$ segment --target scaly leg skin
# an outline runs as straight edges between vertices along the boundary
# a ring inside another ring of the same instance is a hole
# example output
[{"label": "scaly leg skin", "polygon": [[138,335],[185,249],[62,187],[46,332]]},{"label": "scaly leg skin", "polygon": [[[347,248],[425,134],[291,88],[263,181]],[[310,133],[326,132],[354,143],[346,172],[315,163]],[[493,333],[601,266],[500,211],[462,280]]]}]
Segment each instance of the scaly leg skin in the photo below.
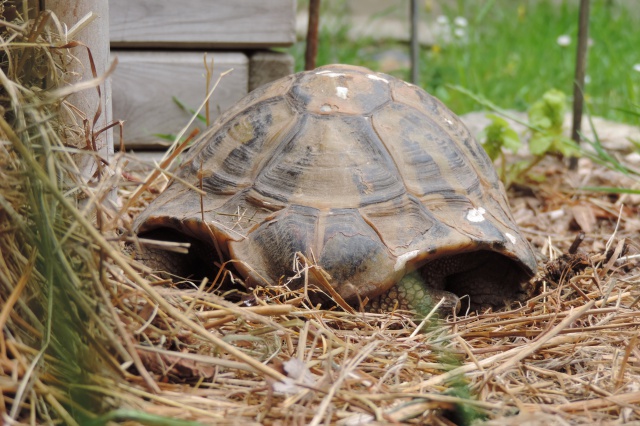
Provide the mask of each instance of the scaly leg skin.
[{"label": "scaly leg skin", "polygon": [[158,248],[151,248],[145,245],[140,244],[139,250],[135,250],[135,259],[139,261],[156,273],[169,277],[173,276],[184,277],[189,275],[189,271],[185,265],[187,263],[181,258],[186,256]]},{"label": "scaly leg skin", "polygon": [[425,279],[420,272],[416,271],[406,274],[402,280],[387,292],[374,299],[366,306],[366,310],[372,312],[388,312],[393,310],[394,308],[416,312],[418,318],[425,318],[442,299],[442,302],[435,312],[442,317],[445,317],[455,311],[457,313],[461,307],[460,299],[455,294],[438,288],[444,286],[440,283],[436,283],[437,280],[443,281],[444,277],[433,274],[429,276],[429,280]]},{"label": "scaly leg skin", "polygon": [[444,301],[437,311],[443,317],[461,308],[460,300],[457,295],[470,295],[469,303],[472,310],[503,306],[505,301],[514,299],[518,296],[520,284],[527,277],[520,267],[511,260],[497,253],[488,251],[478,251],[440,258],[426,264],[417,271],[408,274],[395,286],[386,293],[376,298],[365,308],[369,311],[376,312],[388,311],[396,308],[413,310],[423,317],[444,297]]},{"label": "scaly leg skin", "polygon": [[444,318],[450,314],[459,312],[461,305],[459,297],[452,292],[446,290],[447,278],[461,271],[473,270],[484,261],[486,256],[484,252],[464,254],[437,259],[424,265],[419,271],[410,272],[395,286],[388,291],[372,301],[367,310],[378,312],[390,311],[395,308],[415,311],[419,318],[424,318],[442,299],[442,302],[436,311],[439,316]]}]

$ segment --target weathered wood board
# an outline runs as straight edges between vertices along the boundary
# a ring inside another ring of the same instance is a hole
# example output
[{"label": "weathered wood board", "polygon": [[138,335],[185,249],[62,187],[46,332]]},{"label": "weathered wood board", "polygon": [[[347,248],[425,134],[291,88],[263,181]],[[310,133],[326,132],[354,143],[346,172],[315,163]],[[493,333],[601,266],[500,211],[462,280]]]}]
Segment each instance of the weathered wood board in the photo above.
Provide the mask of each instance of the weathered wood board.
[{"label": "weathered wood board", "polygon": [[182,48],[186,47],[207,48],[257,48],[292,45],[295,41],[295,0],[190,0],[182,2],[171,0],[109,0],[110,28],[110,38],[112,47],[161,47]]},{"label": "weathered wood board", "polygon": [[264,84],[269,83],[273,81],[286,76],[294,72],[294,60],[292,56],[287,53],[268,51],[259,51],[254,53],[250,56],[249,91],[252,91]]},{"label": "weathered wood board", "polygon": [[[133,173],[138,175],[145,176],[149,174],[155,167],[161,163],[165,155],[165,151],[136,151],[130,150],[125,153],[127,161],[126,168],[127,172]],[[176,166],[182,164],[182,160],[184,157],[184,152],[174,161]]]},{"label": "weathered wood board", "polygon": [[[113,105],[113,120],[125,120],[124,131],[125,146],[129,149],[161,149],[171,144],[155,134],[176,134],[188,123],[192,113],[183,110],[173,101],[174,97],[189,109],[197,109],[206,97],[206,84],[203,54],[198,52],[168,51],[122,51],[112,50],[111,55],[118,58],[118,65],[112,77]],[[210,100],[210,110],[212,120],[248,93],[249,60],[243,53],[217,52],[209,52],[207,57],[214,60],[213,84],[221,73],[233,67],[232,72],[224,77]],[[204,128],[205,124],[196,119],[193,126]],[[115,146],[120,145],[116,132],[115,136]]]}]

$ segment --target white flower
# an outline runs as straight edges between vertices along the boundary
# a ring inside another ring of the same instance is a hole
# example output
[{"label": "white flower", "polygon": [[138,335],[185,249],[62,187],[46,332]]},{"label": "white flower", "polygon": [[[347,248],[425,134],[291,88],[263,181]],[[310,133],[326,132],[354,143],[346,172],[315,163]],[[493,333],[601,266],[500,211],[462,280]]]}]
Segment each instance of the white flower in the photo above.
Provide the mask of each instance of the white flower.
[{"label": "white flower", "polygon": [[591,81],[591,77],[589,75],[585,75],[584,79],[584,83],[587,84],[589,84]]},{"label": "white flower", "polygon": [[463,28],[456,28],[454,31],[454,35],[459,38],[461,38],[465,37],[466,33],[465,29]]},{"label": "white flower", "polygon": [[449,20],[447,16],[443,15],[439,15],[436,21],[439,25],[447,25],[449,24]]},{"label": "white flower", "polygon": [[568,46],[571,42],[571,39],[569,35],[562,35],[557,38],[557,44],[560,46],[564,47]]},{"label": "white flower", "polygon": [[459,27],[466,27],[468,26],[468,22],[467,19],[461,16],[459,16],[454,19],[454,24]]},{"label": "white flower", "polygon": [[639,72],[640,72],[640,63],[636,64],[633,65],[633,70]]}]

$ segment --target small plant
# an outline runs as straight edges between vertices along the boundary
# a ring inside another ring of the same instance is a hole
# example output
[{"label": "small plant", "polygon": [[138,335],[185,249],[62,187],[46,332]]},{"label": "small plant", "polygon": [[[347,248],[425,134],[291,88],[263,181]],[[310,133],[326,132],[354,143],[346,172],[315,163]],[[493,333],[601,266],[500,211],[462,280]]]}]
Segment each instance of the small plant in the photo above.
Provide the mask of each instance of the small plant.
[{"label": "small plant", "polygon": [[567,143],[567,139],[563,134],[563,124],[567,103],[567,97],[565,93],[556,89],[551,89],[532,105],[529,110],[529,118],[531,130],[531,138],[529,142],[529,148],[531,153],[536,156],[542,156],[548,153],[559,153],[565,156],[576,156],[578,152],[573,144]]},{"label": "small plant", "polygon": [[[447,389],[442,394],[459,399],[453,406],[451,411],[447,416],[454,424],[461,425],[470,425],[487,419],[486,413],[473,403],[478,397],[471,388],[469,382],[462,374],[451,376],[446,382]],[[439,357],[440,364],[447,366],[445,375],[458,367],[462,365],[461,359],[452,352],[443,351]]]},{"label": "small plant", "polygon": [[[506,120],[493,114],[486,115],[492,121],[483,131],[483,146],[493,161],[500,156],[502,160],[500,175],[501,179],[507,187],[523,178],[537,164],[548,154],[560,154],[566,156],[580,156],[585,151],[564,135],[562,126],[566,109],[567,98],[564,93],[556,89],[549,90],[529,108],[529,122],[523,121],[484,97],[459,86],[449,85],[447,87],[467,96],[486,108],[529,128],[531,133],[529,148],[533,158],[529,160],[519,161],[507,166],[504,160],[504,149],[508,149],[515,153],[520,145],[517,133],[511,128]],[[535,175],[528,178],[536,179]]]},{"label": "small plant", "polygon": [[507,149],[514,153],[517,152],[521,145],[520,137],[517,133],[509,124],[506,120],[494,114],[488,114],[485,116],[491,120],[490,124],[483,130],[481,138],[483,147],[489,156],[491,160],[495,162],[498,157],[501,159],[500,170],[501,179],[504,181],[506,177],[506,164],[503,149]]},{"label": "small plant", "polygon": [[[177,107],[182,111],[188,113],[191,118],[195,116],[197,120],[201,123],[206,126],[207,124],[207,120],[206,116],[199,113],[199,112],[192,108],[187,107],[184,103],[174,96],[172,100]],[[166,141],[173,142],[176,140],[177,135],[169,133],[154,133],[153,136]],[[179,139],[182,141],[186,138],[183,137]]]}]

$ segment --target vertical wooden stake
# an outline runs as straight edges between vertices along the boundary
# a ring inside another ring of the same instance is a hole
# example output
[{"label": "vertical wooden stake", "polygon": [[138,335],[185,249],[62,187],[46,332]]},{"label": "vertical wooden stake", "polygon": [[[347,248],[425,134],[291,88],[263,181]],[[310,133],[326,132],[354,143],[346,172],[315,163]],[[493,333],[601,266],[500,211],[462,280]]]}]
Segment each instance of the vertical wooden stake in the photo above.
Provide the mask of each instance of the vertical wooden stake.
[{"label": "vertical wooden stake", "polygon": [[318,45],[318,33],[320,9],[320,0],[310,0],[309,9],[308,26],[305,57],[305,70],[311,70],[316,68],[316,61]]},{"label": "vertical wooden stake", "polygon": [[[108,0],[86,0],[73,2],[73,8],[68,0],[42,0],[45,8],[56,14],[60,22],[66,25],[69,30],[90,13],[95,13],[98,17],[75,35],[74,40],[81,42],[89,48],[95,64],[97,77],[105,74],[109,66],[110,43],[109,38],[109,17]],[[100,107],[101,113],[96,122],[92,124],[97,152],[101,158],[109,162],[114,153],[113,136],[112,130],[96,133],[112,122],[111,91],[111,83],[109,78],[100,86],[101,96],[95,88],[76,93],[70,96],[69,101],[80,111],[84,113],[89,123],[93,123],[95,115]],[[84,81],[92,79],[93,75],[88,56],[87,49],[83,47],[75,47],[73,53],[79,60],[71,64],[78,76],[78,81]],[[78,165],[86,180],[90,182],[98,169],[98,162],[91,155],[78,156]],[[81,144],[71,141],[75,145]]]},{"label": "vertical wooden stake", "polygon": [[419,35],[418,31],[419,21],[419,13],[418,0],[411,0],[410,5],[411,32],[410,39],[411,74],[411,83],[418,85],[419,83]]},{"label": "vertical wooden stake", "polygon": [[[578,39],[574,82],[573,107],[572,139],[579,145],[584,102],[584,85],[587,57],[588,41],[590,0],[580,0]],[[577,167],[577,157],[571,157],[569,161],[569,169],[574,171]]]}]

